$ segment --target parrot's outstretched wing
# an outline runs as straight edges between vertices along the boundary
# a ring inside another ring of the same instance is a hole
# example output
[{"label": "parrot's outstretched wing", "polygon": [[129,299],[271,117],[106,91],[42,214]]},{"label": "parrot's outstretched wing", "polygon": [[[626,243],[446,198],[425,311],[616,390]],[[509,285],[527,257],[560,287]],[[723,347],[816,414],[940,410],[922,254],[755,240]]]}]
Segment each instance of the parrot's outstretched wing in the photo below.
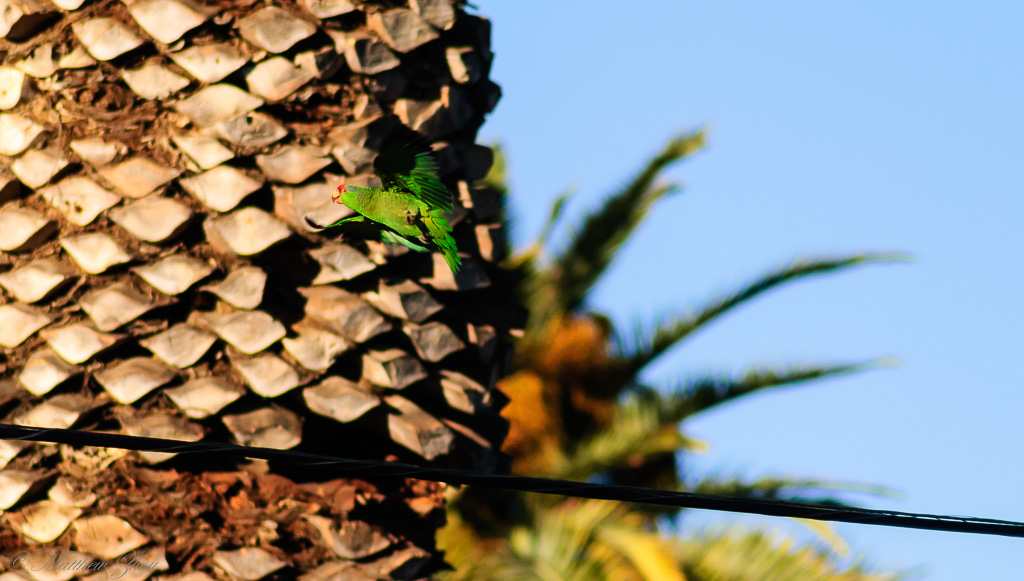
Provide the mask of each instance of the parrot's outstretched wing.
[{"label": "parrot's outstretched wing", "polygon": [[374,162],[375,171],[386,188],[399,188],[409,192],[425,203],[432,209],[438,209],[449,213],[453,211],[453,204],[451,195],[439,179],[437,162],[429,145],[425,140],[417,136],[394,142],[384,147]]}]

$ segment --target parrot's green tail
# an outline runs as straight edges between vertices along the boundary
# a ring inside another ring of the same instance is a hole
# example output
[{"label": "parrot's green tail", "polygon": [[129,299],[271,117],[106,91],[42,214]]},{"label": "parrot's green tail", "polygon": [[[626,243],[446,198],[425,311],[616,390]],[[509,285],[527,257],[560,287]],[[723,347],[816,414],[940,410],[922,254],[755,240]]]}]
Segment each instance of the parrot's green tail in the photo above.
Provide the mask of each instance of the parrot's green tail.
[{"label": "parrot's green tail", "polygon": [[440,210],[430,210],[423,221],[426,226],[436,245],[442,254],[453,274],[458,272],[461,265],[461,260],[459,256],[455,241],[450,234],[452,229],[442,211]]}]

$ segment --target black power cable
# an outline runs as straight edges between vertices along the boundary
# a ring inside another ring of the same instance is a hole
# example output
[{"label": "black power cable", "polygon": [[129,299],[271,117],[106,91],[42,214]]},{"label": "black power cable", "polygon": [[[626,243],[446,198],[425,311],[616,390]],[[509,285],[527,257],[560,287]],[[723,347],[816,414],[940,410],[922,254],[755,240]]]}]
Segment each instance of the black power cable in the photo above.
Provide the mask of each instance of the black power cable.
[{"label": "black power cable", "polygon": [[331,470],[350,477],[411,478],[463,485],[472,485],[545,494],[741,513],[965,533],[1024,537],[1024,523],[1004,520],[900,512],[765,499],[750,499],[672,491],[655,490],[638,487],[587,483],[545,478],[490,474],[466,470],[425,467],[395,462],[349,459],[293,451],[210,442],[192,442],[65,429],[51,429],[0,423],[0,439],[61,443],[76,447],[91,446],[154,452],[187,453],[213,453],[237,457],[282,462]]}]

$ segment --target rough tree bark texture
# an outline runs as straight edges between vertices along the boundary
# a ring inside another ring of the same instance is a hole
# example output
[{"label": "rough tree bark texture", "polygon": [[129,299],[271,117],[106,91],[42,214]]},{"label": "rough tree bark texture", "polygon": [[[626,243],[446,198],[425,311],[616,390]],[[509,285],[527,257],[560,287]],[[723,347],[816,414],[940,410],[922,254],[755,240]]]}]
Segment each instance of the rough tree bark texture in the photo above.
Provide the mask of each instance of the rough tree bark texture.
[{"label": "rough tree bark texture", "polygon": [[[477,130],[501,93],[490,79],[490,22],[444,0],[358,4],[343,0],[255,1],[135,0],[0,0],[0,273],[1,419],[16,424],[96,430],[197,441],[202,440],[494,470],[508,424],[497,415],[503,396],[493,388],[509,357],[507,331],[520,325],[507,274],[495,265],[505,247],[497,193],[474,184],[490,167],[491,150],[474,143]],[[69,579],[69,575],[32,569],[53,560],[56,548],[113,565],[127,552],[140,564],[122,580],[195,573],[187,579],[411,579],[430,575],[443,564],[434,547],[434,530],[443,523],[441,486],[421,481],[367,481],[265,463],[0,441],[0,563],[20,570],[0,578]],[[349,212],[330,200],[339,182],[372,183],[372,161],[385,133],[398,122],[418,130],[435,144],[444,179],[458,200],[452,223],[466,265],[454,278],[440,255],[406,252],[369,241],[328,237],[308,230],[304,215],[326,224]]]}]

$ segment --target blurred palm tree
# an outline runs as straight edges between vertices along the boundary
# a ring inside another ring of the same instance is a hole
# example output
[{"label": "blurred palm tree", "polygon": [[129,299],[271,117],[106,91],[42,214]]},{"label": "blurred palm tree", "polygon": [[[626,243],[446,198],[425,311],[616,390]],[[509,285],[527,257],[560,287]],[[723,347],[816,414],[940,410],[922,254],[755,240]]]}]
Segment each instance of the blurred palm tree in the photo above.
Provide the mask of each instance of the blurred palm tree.
[{"label": "blurred palm tree", "polygon": [[[899,257],[873,254],[799,261],[766,274],[734,292],[718,298],[688,314],[668,316],[625,330],[614,327],[608,318],[587,308],[587,298],[623,246],[657,202],[680,188],[662,177],[664,170],[702,148],[705,133],[699,131],[672,139],[626,186],[585,217],[564,248],[548,256],[548,241],[572,192],[558,196],[539,239],[508,262],[519,273],[520,291],[531,312],[526,329],[516,348],[515,372],[499,384],[511,401],[502,413],[512,424],[504,448],[515,474],[750,497],[842,502],[835,494],[848,487],[816,480],[780,478],[746,481],[740,478],[684,479],[679,459],[702,446],[681,431],[680,423],[714,407],[762,390],[852,373],[877,365],[882,361],[752,370],[738,376],[710,376],[688,380],[674,386],[651,386],[641,378],[643,371],[668,350],[728,312],[780,286],[808,277]],[[860,564],[843,562],[844,545],[827,526],[811,523],[823,542],[796,542],[777,533],[735,528],[681,535],[659,534],[678,513],[676,509],[525,494],[469,487],[452,493],[448,526],[438,538],[455,570],[452,579],[607,579],[642,580],[823,579],[868,580],[893,578],[870,574]],[[504,159],[500,154],[485,182],[492,188],[507,195]],[[866,492],[883,493],[882,489],[867,487]]]}]

